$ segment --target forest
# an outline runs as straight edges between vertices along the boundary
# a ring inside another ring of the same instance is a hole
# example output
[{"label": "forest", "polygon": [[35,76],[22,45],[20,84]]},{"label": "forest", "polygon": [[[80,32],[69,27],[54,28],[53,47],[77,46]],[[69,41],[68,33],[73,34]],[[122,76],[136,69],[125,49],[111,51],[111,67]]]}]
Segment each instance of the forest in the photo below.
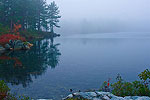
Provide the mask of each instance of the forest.
[{"label": "forest", "polygon": [[54,1],[49,4],[47,4],[46,0],[0,0],[0,21],[1,27],[6,27],[10,29],[12,31],[14,27],[15,24],[20,24],[21,26],[21,30],[28,30],[47,31],[53,32],[53,28],[56,27],[60,27],[57,23],[59,22],[59,18],[61,18],[61,16],[59,14],[59,9]]},{"label": "forest", "polygon": [[54,1],[48,4],[46,0],[0,0],[0,44],[0,54],[4,53],[5,51],[20,50],[24,49],[23,50],[29,49],[34,45],[28,42],[29,41],[35,41],[38,39],[43,39],[46,37],[50,38],[53,42],[53,38],[60,35],[55,33],[54,31],[54,27],[60,27],[58,24],[59,20],[61,17],[59,14],[59,8]]}]

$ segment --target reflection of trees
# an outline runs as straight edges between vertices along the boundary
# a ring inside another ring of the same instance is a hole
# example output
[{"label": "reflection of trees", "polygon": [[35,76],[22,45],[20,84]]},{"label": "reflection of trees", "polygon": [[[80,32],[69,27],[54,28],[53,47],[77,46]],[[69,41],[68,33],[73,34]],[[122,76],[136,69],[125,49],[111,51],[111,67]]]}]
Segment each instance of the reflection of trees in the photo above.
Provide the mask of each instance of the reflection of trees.
[{"label": "reflection of trees", "polygon": [[59,57],[61,54],[57,48],[57,46],[61,45],[60,44],[56,44],[54,45],[50,45],[50,50],[48,59],[49,61],[48,60],[49,63],[47,64],[51,66],[51,68],[55,68],[57,65],[59,61]]},{"label": "reflection of trees", "polygon": [[[54,44],[49,42],[51,41],[47,40],[41,40],[43,41],[38,41],[34,43],[34,45],[32,49],[28,51],[19,51],[8,53],[3,54],[5,55],[0,55],[0,79],[4,80],[9,83],[13,83],[11,84],[16,85],[22,84],[25,87],[31,82],[33,77],[37,78],[40,75],[45,72],[48,67],[55,68],[57,65],[59,61],[59,57],[61,54],[59,50],[58,49],[58,44],[52,45]],[[16,64],[17,62],[17,66]]]}]

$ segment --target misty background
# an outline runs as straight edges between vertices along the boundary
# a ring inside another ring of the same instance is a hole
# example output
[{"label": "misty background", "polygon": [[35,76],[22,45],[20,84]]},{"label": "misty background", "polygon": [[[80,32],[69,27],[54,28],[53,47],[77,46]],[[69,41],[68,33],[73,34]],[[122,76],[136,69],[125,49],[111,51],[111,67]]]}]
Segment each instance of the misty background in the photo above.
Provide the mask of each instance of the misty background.
[{"label": "misty background", "polygon": [[[63,35],[76,34],[80,34],[99,33],[105,33],[124,32],[150,32],[150,0],[55,0],[55,1],[59,7],[60,11],[60,14],[62,17],[60,21],[61,28],[60,29],[56,29],[58,33],[60,33]],[[50,1],[52,0],[47,0],[48,3],[52,2]]]}]

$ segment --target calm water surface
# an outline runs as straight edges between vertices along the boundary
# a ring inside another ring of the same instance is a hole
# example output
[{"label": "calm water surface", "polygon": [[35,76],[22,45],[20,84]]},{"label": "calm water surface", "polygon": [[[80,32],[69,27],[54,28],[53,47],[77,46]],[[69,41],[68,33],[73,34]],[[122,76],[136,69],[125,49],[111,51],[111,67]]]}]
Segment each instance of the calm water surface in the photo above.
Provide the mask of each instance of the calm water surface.
[{"label": "calm water surface", "polygon": [[[34,47],[28,51],[10,52],[0,56],[1,60],[0,61],[0,79],[5,80],[8,84],[13,92],[17,94],[23,94],[29,96],[33,98],[50,98],[55,100],[59,100],[60,98],[64,97],[69,94],[69,89],[73,89],[75,91],[81,90],[82,91],[90,89],[98,89],[105,80],[106,82],[108,78],[112,78],[112,82],[114,81],[117,74],[120,73],[124,79],[128,81],[132,81],[139,78],[136,76],[145,69],[150,67],[150,38],[147,38],[147,35],[141,36],[134,38],[132,36],[123,38],[121,37],[107,37],[100,38],[97,36],[86,36],[86,38],[82,36],[63,37],[55,39],[54,43],[50,45],[50,40],[46,40],[46,39],[39,41],[34,42]],[[134,37],[137,35],[133,35]]]}]

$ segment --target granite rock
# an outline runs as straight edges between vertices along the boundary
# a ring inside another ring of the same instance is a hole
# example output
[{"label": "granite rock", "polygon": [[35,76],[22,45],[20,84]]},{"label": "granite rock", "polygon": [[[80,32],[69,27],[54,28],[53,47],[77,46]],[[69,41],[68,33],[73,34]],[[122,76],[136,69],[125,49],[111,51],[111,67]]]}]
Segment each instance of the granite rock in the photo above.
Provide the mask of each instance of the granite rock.
[{"label": "granite rock", "polygon": [[100,92],[96,91],[98,92],[77,92],[69,95],[65,98],[61,100],[66,100],[70,98],[82,98],[90,100],[150,100],[150,97],[144,96],[133,96],[119,97],[112,94],[108,92]]}]

